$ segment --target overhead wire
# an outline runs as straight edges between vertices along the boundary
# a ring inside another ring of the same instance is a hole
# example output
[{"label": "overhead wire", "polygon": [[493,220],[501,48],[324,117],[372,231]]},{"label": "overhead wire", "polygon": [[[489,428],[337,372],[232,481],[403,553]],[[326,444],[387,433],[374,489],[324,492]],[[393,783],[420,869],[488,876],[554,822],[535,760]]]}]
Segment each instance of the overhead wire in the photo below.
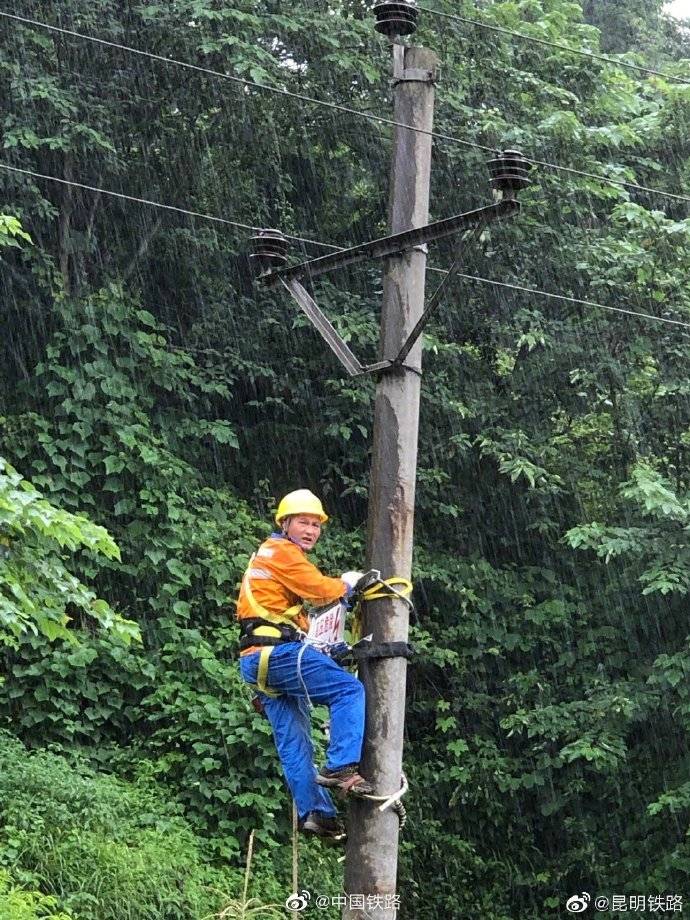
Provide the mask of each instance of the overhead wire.
[{"label": "overhead wire", "polygon": [[[24,168],[17,167],[0,161],[0,168],[13,172],[30,176],[36,178],[74,187],[112,197],[150,206],[169,211],[218,223],[253,232],[260,232],[263,228],[258,227],[220,217],[175,206],[79,182],[41,173]],[[323,243],[299,236],[284,234],[289,239],[307,244],[339,249]]]},{"label": "overhead wire", "polygon": [[[608,56],[582,50],[560,43],[554,42],[482,21],[460,16],[420,5],[419,9],[433,15],[470,25],[481,27],[499,33],[537,43],[541,45],[559,49],[577,55],[637,71],[649,75],[657,76],[672,82],[690,86],[690,80],[629,62],[617,60]],[[599,174],[531,158],[530,162],[534,165],[575,175],[647,193],[653,193],[677,200],[690,201],[690,197],[655,189],[625,180],[618,180]]]},{"label": "overhead wire", "polygon": [[601,183],[626,189],[656,195],[674,200],[690,203],[690,196],[665,191],[625,180],[619,180],[572,167],[563,166],[536,159],[529,158],[529,162],[533,165],[586,178],[593,179]]},{"label": "overhead wire", "polygon": [[[163,62],[227,80],[245,86],[297,99],[304,102],[353,115],[391,126],[403,128],[444,141],[494,154],[496,148],[440,132],[418,127],[361,110],[253,81],[194,64],[85,34],[0,10],[0,16],[23,23]],[[530,158],[532,164],[554,171],[562,172],[594,180],[603,184],[690,203],[690,196],[673,193],[626,180],[612,178],[601,174]]]},{"label": "overhead wire", "polygon": [[[85,190],[194,217],[212,221],[253,232],[259,232],[262,228],[223,218],[162,203],[147,199],[41,173],[0,162],[0,168],[37,178],[79,188]],[[455,276],[473,282],[505,288],[570,303],[588,306],[658,322],[684,327],[690,329],[690,323],[633,310],[603,304],[593,301],[545,291],[538,289],[462,273],[454,271]],[[345,248],[321,241],[294,235],[284,234],[288,239],[337,251]],[[449,270],[429,266],[429,270],[446,276]]]},{"label": "overhead wire", "polygon": [[[179,60],[24,17],[0,11],[0,16],[27,24],[178,66],[247,86],[279,94],[391,125],[406,128],[438,138],[493,153],[494,148],[438,132],[424,130],[377,115],[242,78]],[[0,162],[0,168],[42,179],[76,187],[105,195],[255,232],[263,228],[175,206],[17,167]],[[514,290],[688,328],[690,324],[654,315],[527,287],[457,272],[457,276],[467,280]],[[531,163],[547,168],[562,171],[610,184],[685,201],[690,201],[688,197],[593,173],[532,158]],[[476,25],[531,40],[532,36],[425,7],[419,7],[427,12],[469,24]],[[627,65],[627,63],[535,38],[537,42],[592,57],[600,58],[608,63]],[[288,239],[337,251],[340,247],[299,236],[285,234]],[[630,65],[635,69],[672,79],[669,75],[636,65]],[[445,274],[445,270],[431,267],[430,270]]]},{"label": "overhead wire", "polygon": [[246,87],[270,92],[311,104],[350,114],[391,126],[406,128],[417,132],[471,147],[475,147],[493,153],[495,148],[481,145],[452,136],[416,127],[368,112],[332,102],[250,80],[216,70],[100,38],[83,33],[6,12],[0,10],[0,16],[26,24],[135,54],[161,62],[189,69],[203,74],[220,78]]},{"label": "overhead wire", "polygon": [[459,22],[463,24],[475,26],[506,35],[518,38],[541,45],[565,51],[572,54],[599,61],[618,67],[634,70],[648,75],[657,76],[669,81],[685,85],[690,85],[690,80],[651,68],[614,58],[604,55],[575,48],[571,46],[530,35],[480,20],[465,17],[424,6],[419,4],[420,10],[436,16]]},{"label": "overhead wire", "polygon": [[[637,311],[621,307],[616,307],[585,299],[545,291],[527,286],[504,282],[454,271],[455,276],[466,280],[531,294],[570,303],[592,307],[608,311],[686,328],[690,329],[690,323],[665,317],[661,317],[641,311]],[[435,268],[436,272],[447,274],[448,270]]]}]

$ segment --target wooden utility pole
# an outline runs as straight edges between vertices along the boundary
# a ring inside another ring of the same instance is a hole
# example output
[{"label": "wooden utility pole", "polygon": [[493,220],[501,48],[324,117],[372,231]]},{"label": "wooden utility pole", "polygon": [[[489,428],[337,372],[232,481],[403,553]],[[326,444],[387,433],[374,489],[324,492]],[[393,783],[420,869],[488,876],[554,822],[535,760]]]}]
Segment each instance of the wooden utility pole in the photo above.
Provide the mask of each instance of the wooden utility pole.
[{"label": "wooden utility pole", "polygon": [[[367,567],[379,569],[384,578],[397,575],[409,578],[411,573],[422,349],[420,337],[401,366],[380,375],[376,393],[368,527]],[[364,920],[368,918],[392,920],[396,915],[396,894],[404,901],[405,890],[397,891],[399,818],[391,808],[381,813],[373,802],[352,800],[350,805],[345,880],[348,903],[343,912],[343,920]],[[361,771],[380,793],[392,793],[400,787],[405,709],[406,658],[384,658],[360,662],[360,675],[367,692],[366,741]],[[395,358],[424,311],[426,248],[423,244],[388,258],[385,274],[380,344],[380,358]],[[428,219],[432,139],[429,134],[398,127],[394,138],[390,200],[390,233],[424,226]],[[433,129],[434,81],[438,58],[428,49],[393,45],[394,66],[394,120],[427,132]],[[373,643],[408,641],[409,612],[406,603],[396,599],[382,599],[365,604],[363,634],[373,633]]]}]

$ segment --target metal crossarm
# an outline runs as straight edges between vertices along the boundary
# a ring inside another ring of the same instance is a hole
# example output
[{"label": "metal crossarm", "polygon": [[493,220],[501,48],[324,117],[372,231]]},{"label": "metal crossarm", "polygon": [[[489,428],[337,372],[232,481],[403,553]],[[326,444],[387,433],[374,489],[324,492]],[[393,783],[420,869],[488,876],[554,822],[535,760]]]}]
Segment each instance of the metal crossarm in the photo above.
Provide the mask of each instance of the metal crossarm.
[{"label": "metal crossarm", "polygon": [[[516,199],[508,198],[490,206],[367,243],[301,264],[292,268],[273,271],[259,278],[268,285],[280,282],[291,295],[336,356],[349,375],[354,377],[406,366],[404,361],[440,302],[441,296],[460,264],[460,255],[455,261],[447,276],[434,293],[422,315],[395,358],[390,358],[368,365],[363,366],[298,279],[302,276],[314,277],[336,268],[373,258],[394,254],[425,242],[451,236],[463,230],[470,230],[474,236],[483,226],[492,221],[513,216],[520,208]],[[268,234],[276,231],[266,231],[262,243],[264,247],[275,242]]]},{"label": "metal crossarm", "polygon": [[452,236],[462,230],[481,227],[495,220],[512,216],[519,211],[520,206],[518,200],[507,198],[499,202],[486,207],[438,221],[424,226],[360,244],[351,248],[304,262],[292,267],[270,272],[260,277],[261,281],[269,286],[279,282],[297,278],[313,278],[333,270],[374,258],[382,258],[400,253],[415,246]]},{"label": "metal crossarm", "polygon": [[284,267],[287,261],[287,239],[279,230],[265,229],[252,239],[254,250],[250,258],[259,269],[258,280],[269,287],[280,283],[289,292],[351,377],[404,368],[420,375],[419,369],[405,364],[405,360],[439,303],[449,281],[458,270],[461,256],[457,257],[449,273],[434,293],[412,331],[395,357],[389,357],[363,366],[299,280],[305,278],[312,279],[335,269],[373,259],[399,255],[410,249],[466,231],[475,236],[490,222],[515,216],[521,207],[515,196],[517,191],[529,183],[527,176],[528,162],[518,151],[504,151],[489,163],[492,186],[503,194],[502,199],[488,206],[368,242],[290,267]]}]

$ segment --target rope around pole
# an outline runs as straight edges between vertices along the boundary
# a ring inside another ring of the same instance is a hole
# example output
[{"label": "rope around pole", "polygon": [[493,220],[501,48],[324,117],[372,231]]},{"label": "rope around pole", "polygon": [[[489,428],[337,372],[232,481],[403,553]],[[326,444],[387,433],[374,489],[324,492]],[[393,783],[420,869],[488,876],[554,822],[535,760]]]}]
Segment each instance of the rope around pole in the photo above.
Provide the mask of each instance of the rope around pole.
[{"label": "rope around pole", "polygon": [[357,798],[383,803],[378,806],[378,811],[382,813],[386,810],[391,807],[397,812],[400,823],[401,831],[406,822],[407,812],[401,800],[404,795],[409,791],[409,784],[405,774],[401,773],[401,785],[399,790],[393,793],[381,795],[372,794],[358,795]]},{"label": "rope around pole", "polygon": [[394,576],[387,579],[379,579],[374,585],[363,592],[361,597],[362,601],[370,601],[378,599],[389,598],[394,596],[404,601],[410,609],[414,609],[414,605],[409,596],[414,588],[411,581],[401,576]]}]

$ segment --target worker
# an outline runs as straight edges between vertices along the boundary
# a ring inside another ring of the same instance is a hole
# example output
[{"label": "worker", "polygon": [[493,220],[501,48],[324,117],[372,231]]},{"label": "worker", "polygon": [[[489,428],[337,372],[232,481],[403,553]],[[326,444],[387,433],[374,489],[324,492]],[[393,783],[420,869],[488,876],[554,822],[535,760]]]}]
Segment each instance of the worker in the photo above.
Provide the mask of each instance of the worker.
[{"label": "worker", "polygon": [[[281,499],[275,517],[279,530],[271,534],[252,558],[242,582],[236,610],[241,627],[240,668],[244,681],[257,687],[257,702],[269,719],[286,780],[296,804],[302,832],[343,841],[345,832],[326,786],[354,796],[372,793],[372,787],[359,773],[365,718],[364,688],[360,681],[337,663],[325,651],[305,641],[310,623],[301,602],[322,606],[350,595],[363,573],[346,571],[340,578],[326,577],[305,555],[313,549],[328,518],[318,497],[308,490],[298,488]],[[315,768],[310,715],[311,701],[330,708],[330,735],[326,764],[318,773]]]}]

